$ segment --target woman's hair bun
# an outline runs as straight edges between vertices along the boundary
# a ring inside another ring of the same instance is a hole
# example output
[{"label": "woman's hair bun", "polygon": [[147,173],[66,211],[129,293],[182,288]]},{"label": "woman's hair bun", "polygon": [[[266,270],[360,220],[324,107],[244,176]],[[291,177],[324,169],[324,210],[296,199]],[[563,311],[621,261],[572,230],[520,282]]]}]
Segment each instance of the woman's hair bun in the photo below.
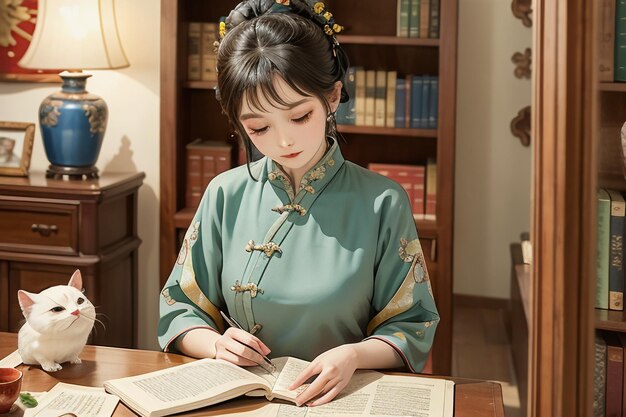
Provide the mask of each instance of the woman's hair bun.
[{"label": "woman's hair bun", "polygon": [[231,11],[226,20],[226,25],[229,30],[238,25],[244,21],[253,19],[264,14],[275,4],[275,0],[247,0],[241,2]]}]

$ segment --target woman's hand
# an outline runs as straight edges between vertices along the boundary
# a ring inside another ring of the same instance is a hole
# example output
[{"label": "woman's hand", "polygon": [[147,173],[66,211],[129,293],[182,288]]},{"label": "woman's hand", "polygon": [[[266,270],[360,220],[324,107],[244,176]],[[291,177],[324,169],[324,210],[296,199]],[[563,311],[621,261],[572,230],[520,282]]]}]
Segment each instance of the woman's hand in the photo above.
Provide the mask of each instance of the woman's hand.
[{"label": "woman's hand", "polygon": [[296,403],[299,407],[304,404],[311,406],[321,405],[329,402],[335,398],[346,386],[357,368],[357,352],[352,345],[342,345],[323,353],[313,360],[307,368],[300,374],[289,388],[292,391],[300,386],[312,376],[317,375],[314,381],[301,393],[296,397]]},{"label": "woman's hand", "polygon": [[215,342],[215,358],[224,360],[240,366],[256,366],[263,362],[263,358],[257,351],[267,356],[271,351],[260,339],[243,330],[231,327],[226,330]]}]

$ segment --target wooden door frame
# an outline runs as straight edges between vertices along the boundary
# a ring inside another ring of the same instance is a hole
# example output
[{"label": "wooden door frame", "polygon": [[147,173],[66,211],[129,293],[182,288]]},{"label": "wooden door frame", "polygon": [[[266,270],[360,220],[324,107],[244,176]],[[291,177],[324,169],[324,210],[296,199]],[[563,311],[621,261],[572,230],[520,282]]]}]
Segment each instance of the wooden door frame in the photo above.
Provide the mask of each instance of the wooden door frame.
[{"label": "wooden door frame", "polygon": [[532,112],[533,166],[532,201],[533,283],[531,290],[532,322],[530,336],[528,415],[537,417],[592,416],[593,352],[593,302],[595,291],[595,223],[596,154],[594,133],[597,121],[592,110],[596,108],[594,63],[594,9],[592,0],[534,0],[533,5],[533,54],[533,101]]}]

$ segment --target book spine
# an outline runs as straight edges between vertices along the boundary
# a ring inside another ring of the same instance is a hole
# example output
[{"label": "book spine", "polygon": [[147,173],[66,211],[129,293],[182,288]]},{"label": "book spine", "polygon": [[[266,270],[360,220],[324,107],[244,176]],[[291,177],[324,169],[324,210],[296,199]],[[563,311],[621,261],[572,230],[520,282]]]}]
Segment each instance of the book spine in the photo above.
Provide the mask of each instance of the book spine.
[{"label": "book spine", "polygon": [[216,58],[217,60],[214,43],[217,40],[217,34],[218,28],[216,23],[202,23],[201,44],[201,80],[206,81],[217,82]]},{"label": "book spine", "polygon": [[[409,37],[414,38],[418,38],[420,29],[419,27],[420,23],[420,0],[410,0],[410,4],[409,27]],[[423,1],[429,1],[425,0]]]},{"label": "book spine", "polygon": [[421,102],[421,106],[419,120],[419,124],[420,128],[427,128],[429,115],[430,101],[431,81],[432,77],[428,76],[423,78],[423,82]]},{"label": "book spine", "polygon": [[376,83],[376,71],[372,70],[367,70],[366,73],[365,101],[365,126],[375,126],[375,105]]},{"label": "book spine", "polygon": [[374,125],[378,127],[385,127],[386,113],[386,95],[387,87],[386,82],[387,74],[385,70],[376,71],[375,101],[374,120]]},{"label": "book spine", "polygon": [[199,205],[202,195],[203,190],[202,183],[202,160],[201,156],[196,154],[192,150],[187,150],[187,176],[186,187],[185,202],[187,207],[196,207]]},{"label": "book spine", "polygon": [[596,332],[595,339],[595,345],[594,372],[593,409],[594,417],[604,417],[606,405],[605,399],[606,381],[606,354],[607,348],[606,343],[602,337]]},{"label": "book spine", "polygon": [[598,74],[599,81],[604,82],[614,82],[614,68],[615,40],[616,18],[615,14],[616,0],[600,0],[599,8],[600,12],[600,26],[598,32],[599,37],[598,50],[598,65],[599,69]]},{"label": "book spine", "polygon": [[438,77],[433,77],[431,80],[431,85],[430,98],[428,118],[428,128],[432,129],[436,129],[438,126],[438,99],[439,91],[438,93],[439,82]]},{"label": "book spine", "polygon": [[412,91],[413,77],[415,76],[408,74],[405,79],[405,113],[404,117],[405,123],[405,128],[410,128],[411,123],[412,101]]},{"label": "book spine", "polygon": [[609,248],[610,252],[609,271],[609,309],[614,310],[623,311],[624,276],[623,271],[623,248],[624,225],[626,204],[622,196],[619,192],[612,190],[608,191],[611,201],[610,230],[610,244]]},{"label": "book spine", "polygon": [[201,23],[197,22],[190,22],[188,26],[188,38],[187,47],[188,45],[187,54],[188,58],[187,75],[188,80],[201,80]]},{"label": "book spine", "polygon": [[356,78],[356,67],[350,67],[347,72],[345,79],[346,79],[346,85],[345,85],[349,98],[347,102],[341,103],[337,112],[337,124],[354,125],[356,117],[355,102]]},{"label": "book spine", "polygon": [[420,4],[420,21],[419,34],[419,38],[428,38],[429,34],[430,8],[430,0],[422,0]]},{"label": "book spine", "polygon": [[425,213],[425,220],[436,220],[437,202],[437,167],[436,162],[433,158],[429,158],[427,162],[426,173],[426,187],[425,194],[426,192]]},{"label": "book spine", "polygon": [[215,174],[216,176],[221,173],[227,171],[232,168],[232,156],[231,151],[217,151],[215,157]]},{"label": "book spine", "polygon": [[425,188],[426,166],[417,166],[416,171],[413,194],[413,202],[412,206],[415,219],[420,220],[425,220]]},{"label": "book spine", "polygon": [[608,309],[609,299],[609,270],[608,266],[609,260],[610,213],[610,199],[608,193],[603,189],[599,189],[597,193],[597,248],[596,271],[596,299],[595,308]]},{"label": "book spine", "polygon": [[430,0],[430,10],[429,33],[429,38],[435,39],[439,38],[439,32],[440,10],[439,12],[440,0]]},{"label": "book spine", "polygon": [[396,91],[395,118],[395,128],[405,128],[406,99],[406,88],[405,79],[401,78],[396,78]]},{"label": "book spine", "polygon": [[606,381],[606,400],[605,411],[607,417],[622,417],[623,374],[624,370],[623,353],[623,348],[617,336],[612,333],[605,333],[604,337],[606,342],[607,348]]},{"label": "book spine", "polygon": [[207,154],[205,151],[202,159],[202,179],[203,191],[207,187],[209,183],[216,175],[216,157],[211,153]]},{"label": "book spine", "polygon": [[614,79],[617,81],[626,81],[626,0],[617,0],[615,14],[616,15],[615,22],[615,40],[614,63]]},{"label": "book spine", "polygon": [[365,114],[366,92],[366,76],[364,68],[357,68],[356,70],[355,83],[356,87],[355,100],[355,124],[359,126],[365,126]]},{"label": "book spine", "polygon": [[386,86],[387,84],[386,97],[386,110],[385,127],[395,127],[396,97],[396,89],[397,71],[390,71],[385,75],[387,75]]},{"label": "book spine", "polygon": [[397,37],[409,37],[409,24],[410,4],[410,0],[398,0],[397,25]]},{"label": "book spine", "polygon": [[419,76],[415,76],[412,78],[411,91],[411,113],[410,118],[411,122],[410,127],[413,128],[422,128],[421,124],[422,110],[421,111],[424,82],[423,77]]}]

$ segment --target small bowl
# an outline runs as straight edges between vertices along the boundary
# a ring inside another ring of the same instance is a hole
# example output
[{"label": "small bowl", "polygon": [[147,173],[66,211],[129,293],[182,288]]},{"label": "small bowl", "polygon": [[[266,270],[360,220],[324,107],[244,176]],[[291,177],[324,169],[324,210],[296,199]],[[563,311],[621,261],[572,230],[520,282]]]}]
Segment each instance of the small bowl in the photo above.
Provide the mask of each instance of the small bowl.
[{"label": "small bowl", "polygon": [[23,376],[22,372],[14,368],[0,368],[0,414],[7,413],[11,411],[13,405],[18,398],[21,390],[22,376]]}]

